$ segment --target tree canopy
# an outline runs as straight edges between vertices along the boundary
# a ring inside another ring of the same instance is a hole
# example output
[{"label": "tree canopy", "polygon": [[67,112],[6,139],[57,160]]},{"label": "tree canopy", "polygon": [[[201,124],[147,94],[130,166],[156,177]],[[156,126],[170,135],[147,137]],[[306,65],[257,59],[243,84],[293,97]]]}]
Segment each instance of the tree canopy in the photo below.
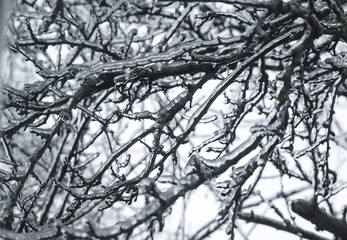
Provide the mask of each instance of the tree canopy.
[{"label": "tree canopy", "polygon": [[[272,229],[281,230],[277,233],[307,239],[347,239],[346,206],[346,136],[347,56],[346,47],[347,35],[346,0],[264,0],[185,1],[85,0],[20,0],[13,8],[4,31],[7,45],[2,54],[4,64],[1,76],[3,84],[0,95],[0,150],[0,236],[9,239],[204,239],[225,233],[232,239],[259,239],[259,233]],[[203,212],[213,211],[213,217],[201,217]],[[197,211],[188,211],[194,205]]]}]

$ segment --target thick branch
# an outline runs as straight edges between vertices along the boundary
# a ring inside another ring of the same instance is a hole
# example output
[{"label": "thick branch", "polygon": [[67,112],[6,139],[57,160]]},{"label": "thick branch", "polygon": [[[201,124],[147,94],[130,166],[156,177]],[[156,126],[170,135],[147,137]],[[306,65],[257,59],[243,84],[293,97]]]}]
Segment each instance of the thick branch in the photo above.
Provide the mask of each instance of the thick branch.
[{"label": "thick branch", "polygon": [[317,206],[310,202],[305,200],[298,200],[293,202],[291,207],[293,211],[302,217],[316,225],[318,230],[326,230],[343,239],[347,239],[347,223],[340,219],[334,217],[328,214],[321,209]]},{"label": "thick branch", "polygon": [[312,240],[329,240],[325,238],[308,231],[305,230],[297,226],[289,224],[285,224],[285,223],[268,218],[252,213],[239,213],[238,216],[239,218],[244,220],[248,222],[251,222],[265,225],[280,230],[299,235],[299,234],[303,237]]}]

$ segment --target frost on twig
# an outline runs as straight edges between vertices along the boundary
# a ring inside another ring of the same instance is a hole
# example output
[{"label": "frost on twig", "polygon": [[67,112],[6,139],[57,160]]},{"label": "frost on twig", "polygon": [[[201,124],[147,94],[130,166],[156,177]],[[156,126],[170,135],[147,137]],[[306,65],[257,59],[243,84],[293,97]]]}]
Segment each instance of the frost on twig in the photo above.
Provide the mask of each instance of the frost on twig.
[{"label": "frost on twig", "polygon": [[[54,0],[48,1],[17,1],[5,30],[8,46],[2,55],[1,80],[5,81],[0,93],[0,210],[0,236],[7,239],[51,239],[58,238],[81,239],[137,239],[195,239],[214,238],[222,228],[233,238],[257,239],[261,224],[309,239],[324,239],[317,230],[300,228],[296,224],[299,215],[308,219],[313,226],[323,229],[316,214],[327,222],[324,226],[334,223],[336,209],[343,209],[338,200],[346,191],[344,168],[345,145],[344,105],[347,94],[345,1],[256,1],[252,0],[210,1],[183,0],[171,1],[100,0],[94,1]],[[197,214],[185,214],[197,202],[192,202],[201,190],[219,207],[213,216],[219,215],[220,220],[196,218]],[[282,220],[262,216],[257,212],[267,207]],[[330,226],[327,230],[341,238],[345,237],[336,226]],[[312,197],[312,204],[294,200],[304,197]],[[191,220],[198,225],[196,229],[187,227]],[[325,215],[320,211],[323,204],[329,207]],[[274,187],[267,188],[269,179]]]}]

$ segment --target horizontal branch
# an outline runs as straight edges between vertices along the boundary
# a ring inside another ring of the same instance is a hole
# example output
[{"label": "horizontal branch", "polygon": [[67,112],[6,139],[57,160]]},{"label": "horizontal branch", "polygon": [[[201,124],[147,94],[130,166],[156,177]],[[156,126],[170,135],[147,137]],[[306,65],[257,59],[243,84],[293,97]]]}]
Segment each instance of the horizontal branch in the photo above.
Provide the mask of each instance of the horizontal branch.
[{"label": "horizontal branch", "polygon": [[284,231],[290,233],[298,235],[300,235],[305,238],[312,240],[327,240],[329,239],[320,236],[294,225],[288,224],[286,224],[282,222],[262,216],[255,214],[252,212],[250,213],[239,213],[238,215],[239,219],[246,220],[244,221],[251,222],[261,224]]},{"label": "horizontal branch", "polygon": [[347,239],[347,223],[344,221],[328,214],[321,209],[317,206],[312,203],[312,202],[301,199],[293,202],[291,206],[293,211],[302,217],[316,225],[318,230],[326,230],[343,239]]}]

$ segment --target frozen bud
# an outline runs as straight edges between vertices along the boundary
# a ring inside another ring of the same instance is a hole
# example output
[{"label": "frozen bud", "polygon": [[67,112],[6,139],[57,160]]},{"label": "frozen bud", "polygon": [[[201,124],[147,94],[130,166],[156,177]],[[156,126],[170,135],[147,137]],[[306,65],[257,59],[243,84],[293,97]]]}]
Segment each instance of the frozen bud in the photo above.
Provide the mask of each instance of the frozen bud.
[{"label": "frozen bud", "polygon": [[138,30],[135,28],[131,30],[130,31],[128,34],[128,36],[132,38],[133,37],[137,35],[138,34]]},{"label": "frozen bud", "polygon": [[328,128],[330,124],[330,122],[331,121],[328,120],[324,121],[322,125],[324,128]]},{"label": "frozen bud", "polygon": [[63,111],[60,111],[59,115],[63,121],[66,121],[71,120],[71,114],[67,111],[65,110],[61,110]]}]

